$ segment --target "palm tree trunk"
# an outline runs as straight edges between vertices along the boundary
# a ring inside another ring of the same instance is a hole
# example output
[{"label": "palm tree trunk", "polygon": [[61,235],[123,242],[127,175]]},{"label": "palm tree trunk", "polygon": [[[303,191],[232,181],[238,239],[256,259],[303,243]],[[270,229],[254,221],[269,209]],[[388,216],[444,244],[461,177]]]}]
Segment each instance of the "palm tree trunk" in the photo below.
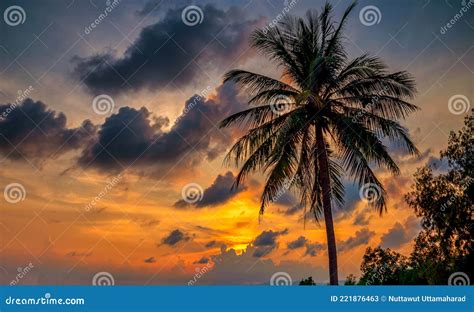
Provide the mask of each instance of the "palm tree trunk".
[{"label": "palm tree trunk", "polygon": [[338,285],[337,253],[332,214],[331,201],[331,191],[327,151],[323,136],[322,128],[316,125],[316,137],[318,165],[320,172],[320,181],[323,193],[322,197],[324,216],[326,229],[328,250],[329,265],[330,285]]}]

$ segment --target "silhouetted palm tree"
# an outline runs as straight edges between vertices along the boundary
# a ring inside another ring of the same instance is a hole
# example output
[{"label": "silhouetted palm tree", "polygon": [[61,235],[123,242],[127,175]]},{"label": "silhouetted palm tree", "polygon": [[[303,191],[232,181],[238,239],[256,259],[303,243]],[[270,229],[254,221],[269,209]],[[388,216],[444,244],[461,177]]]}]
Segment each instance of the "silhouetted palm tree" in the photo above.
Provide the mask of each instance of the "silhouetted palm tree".
[{"label": "silhouetted palm tree", "polygon": [[332,20],[332,5],[326,4],[320,14],[309,10],[305,18],[288,16],[276,25],[254,31],[251,37],[251,45],[283,69],[282,79],[278,80],[259,74],[242,70],[231,70],[225,76],[225,81],[234,81],[253,97],[248,101],[251,108],[230,116],[221,122],[221,127],[236,125],[244,127],[249,131],[230,149],[225,161],[242,167],[233,187],[237,186],[251,173],[260,170],[268,174],[261,198],[260,214],[284,190],[289,189],[297,194],[305,208],[305,216],[308,208],[318,221],[323,214],[326,228],[329,262],[330,284],[338,284],[336,244],[331,204],[344,205],[344,189],[341,179],[345,172],[360,185],[369,184],[374,192],[371,203],[381,214],[386,208],[386,192],[369,165],[374,165],[388,169],[395,174],[399,174],[399,168],[387,151],[387,139],[397,141],[412,155],[418,152],[408,136],[407,129],[401,126],[398,121],[419,108],[407,102],[416,92],[413,78],[405,71],[389,73],[385,64],[378,58],[365,55],[349,60],[343,45],[343,28],[355,3],[346,9],[339,24]]}]

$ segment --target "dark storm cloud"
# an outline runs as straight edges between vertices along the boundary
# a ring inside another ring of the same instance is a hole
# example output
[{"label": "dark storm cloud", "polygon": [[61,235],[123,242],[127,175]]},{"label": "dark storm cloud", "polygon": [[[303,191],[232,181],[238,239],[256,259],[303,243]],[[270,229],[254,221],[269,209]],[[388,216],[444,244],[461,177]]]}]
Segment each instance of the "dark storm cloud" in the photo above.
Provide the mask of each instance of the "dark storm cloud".
[{"label": "dark storm cloud", "polygon": [[205,264],[209,263],[209,258],[208,258],[204,256],[197,261],[193,262],[193,264]]},{"label": "dark storm cloud", "polygon": [[230,171],[223,175],[218,175],[210,187],[206,188],[203,193],[202,199],[194,204],[189,204],[183,200],[179,200],[173,205],[178,208],[183,208],[193,206],[197,208],[201,208],[211,206],[215,206],[226,202],[235,196],[240,192],[246,189],[246,186],[241,186],[237,189],[231,189],[235,179],[234,175]]},{"label": "dark storm cloud", "polygon": [[31,159],[51,158],[72,150],[80,148],[86,144],[96,132],[96,128],[89,120],[85,120],[80,128],[67,128],[67,118],[63,113],[48,109],[46,105],[39,101],[34,101],[30,99],[26,99],[22,104],[0,104],[0,153],[11,159],[20,159],[24,158]]},{"label": "dark storm cloud", "polygon": [[355,216],[353,223],[353,225],[364,226],[368,225],[371,218],[371,217],[367,211],[362,211]]},{"label": "dark storm cloud", "polygon": [[150,257],[146,259],[145,258],[144,263],[155,263],[156,261],[157,260],[153,257]]},{"label": "dark storm cloud", "polygon": [[217,246],[217,241],[215,240],[211,240],[213,241],[210,241],[207,243],[205,245],[206,248],[212,248],[216,246]]},{"label": "dark storm cloud", "polygon": [[288,234],[288,229],[281,231],[277,231],[275,232],[271,230],[264,231],[256,237],[252,244],[254,248],[253,256],[259,258],[269,254],[278,246],[277,239],[279,236]]},{"label": "dark storm cloud", "polygon": [[216,99],[206,100],[196,95],[189,99],[186,103],[182,113],[168,132],[161,129],[168,123],[168,119],[164,117],[153,118],[151,112],[145,108],[137,109],[129,107],[123,107],[115,114],[107,118],[100,128],[96,139],[84,151],[78,162],[83,167],[92,167],[102,170],[119,170],[129,166],[157,166],[161,168],[172,167],[180,160],[181,168],[194,166],[207,157],[211,160],[226,149],[229,143],[228,132],[215,128],[216,124],[230,113],[241,110],[243,106],[237,98],[237,92],[233,84],[226,84],[218,87]]},{"label": "dark storm cloud", "polygon": [[301,236],[296,239],[297,240],[292,241],[287,244],[288,249],[295,249],[299,248],[304,247],[307,242],[307,239],[303,236]]},{"label": "dark storm cloud", "polygon": [[312,243],[308,243],[304,246],[306,246],[306,250],[304,256],[310,255],[309,256],[313,257],[317,255],[319,251],[324,250],[325,246],[322,244],[316,243],[310,244]]},{"label": "dark storm cloud", "polygon": [[[134,43],[127,49],[122,57],[116,58],[108,53],[85,58],[76,57],[75,73],[78,77],[89,89],[93,93],[107,93],[112,94],[122,92],[130,89],[137,90],[144,88],[153,89],[160,87],[180,87],[188,84],[198,77],[206,75],[199,64],[206,63],[212,60],[213,64],[232,61],[240,55],[246,46],[249,34],[259,24],[257,20],[248,21],[242,9],[233,7],[225,11],[218,9],[211,5],[207,5],[202,8],[203,14],[202,23],[191,27],[184,24],[181,15],[184,7],[169,10],[165,16],[158,22],[143,29]],[[143,12],[149,12],[150,7],[145,7]]]},{"label": "dark storm cloud", "polygon": [[385,248],[395,248],[399,247],[408,242],[412,240],[415,235],[419,230],[420,225],[418,220],[415,217],[411,216],[402,224],[398,222],[386,233],[381,237],[381,241],[380,245]]},{"label": "dark storm cloud", "polygon": [[183,232],[178,229],[174,230],[167,236],[162,239],[162,243],[170,246],[174,246],[180,242],[183,241],[187,241],[190,239],[189,235]]},{"label": "dark storm cloud", "polygon": [[371,238],[375,235],[375,232],[371,231],[366,228],[363,229],[358,231],[357,231],[354,236],[349,237],[347,240],[343,241],[338,244],[339,251],[345,251],[368,243]]}]

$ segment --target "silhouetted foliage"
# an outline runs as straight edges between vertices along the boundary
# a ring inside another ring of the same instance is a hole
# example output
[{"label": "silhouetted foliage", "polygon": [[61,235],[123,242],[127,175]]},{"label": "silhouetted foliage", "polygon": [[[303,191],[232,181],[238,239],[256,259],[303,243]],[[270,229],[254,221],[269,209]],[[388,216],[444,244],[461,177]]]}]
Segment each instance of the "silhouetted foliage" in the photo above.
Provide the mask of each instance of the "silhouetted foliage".
[{"label": "silhouetted foliage", "polygon": [[349,275],[348,275],[344,283],[344,285],[348,286],[352,286],[357,284],[357,280],[355,276],[356,275],[351,274]]},{"label": "silhouetted foliage", "polygon": [[236,178],[235,188],[253,172],[262,170],[267,176],[261,197],[260,214],[282,193],[292,190],[298,197],[302,206],[318,220],[324,217],[327,237],[330,278],[330,285],[338,284],[336,241],[332,213],[332,205],[342,206],[344,202],[344,187],[341,179],[345,173],[361,186],[369,183],[379,190],[378,195],[370,204],[381,214],[386,210],[386,191],[374,172],[372,167],[382,167],[394,174],[399,174],[399,168],[389,152],[386,143],[395,141],[409,154],[416,154],[417,150],[400,121],[419,108],[410,103],[416,92],[415,81],[407,71],[392,72],[380,58],[366,54],[351,59],[344,44],[344,29],[356,3],[351,4],[344,12],[339,22],[334,21],[333,6],[327,2],[320,12],[308,11],[304,18],[287,15],[275,26],[256,30],[251,37],[251,45],[282,69],[282,78],[278,79],[244,70],[232,70],[226,73],[224,81],[236,82],[250,97],[248,109],[229,116],[221,122],[220,127],[238,126],[246,130],[246,134],[237,141],[227,154],[226,163],[240,166],[240,171]]},{"label": "silhouetted foliage", "polygon": [[465,126],[457,133],[451,131],[447,149],[441,152],[441,157],[449,162],[446,172],[435,174],[435,169],[427,165],[416,172],[413,190],[406,197],[407,203],[414,208],[416,215],[421,218],[422,230],[415,239],[414,248],[409,259],[389,249],[375,248],[367,248],[361,267],[362,275],[358,283],[360,285],[432,284],[445,285],[453,272],[463,272],[473,278],[473,233],[474,225],[473,221],[474,169],[474,118],[472,114],[465,118]]},{"label": "silhouetted foliage", "polygon": [[299,284],[300,285],[305,286],[309,285],[313,286],[311,285],[315,285],[317,284],[313,281],[312,276],[309,277],[305,279],[302,279]]}]

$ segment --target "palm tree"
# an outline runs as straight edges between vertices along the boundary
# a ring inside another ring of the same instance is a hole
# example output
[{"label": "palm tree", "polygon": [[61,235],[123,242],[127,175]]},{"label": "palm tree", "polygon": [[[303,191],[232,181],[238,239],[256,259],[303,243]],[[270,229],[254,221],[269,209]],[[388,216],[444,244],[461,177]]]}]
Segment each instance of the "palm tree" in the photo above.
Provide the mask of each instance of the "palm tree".
[{"label": "palm tree", "polygon": [[350,12],[355,8],[355,2],[347,8],[338,24],[332,20],[332,6],[327,3],[320,14],[309,10],[305,18],[288,16],[276,25],[254,31],[251,37],[251,45],[283,69],[281,80],[243,70],[232,70],[225,74],[224,81],[233,81],[251,96],[249,102],[250,108],[230,116],[221,122],[220,128],[236,125],[246,129],[247,133],[238,140],[228,153],[225,160],[226,164],[232,163],[241,168],[233,187],[238,187],[251,172],[261,171],[266,174],[266,182],[261,197],[260,215],[264,213],[265,209],[283,191],[288,189],[296,194],[301,201],[305,217],[308,211],[318,221],[324,216],[327,238],[330,284],[338,285],[336,240],[332,215],[332,204],[341,207],[344,203],[344,189],[341,179],[345,173],[361,186],[369,187],[370,198],[369,203],[382,214],[386,209],[386,192],[370,167],[374,165],[387,169],[394,174],[399,174],[399,168],[388,152],[386,144],[391,140],[398,143],[411,154],[419,153],[408,135],[408,131],[398,121],[419,108],[409,103],[416,91],[414,81],[409,73],[403,71],[390,73],[387,66],[378,58],[366,54],[350,60],[343,46],[343,30]]}]

